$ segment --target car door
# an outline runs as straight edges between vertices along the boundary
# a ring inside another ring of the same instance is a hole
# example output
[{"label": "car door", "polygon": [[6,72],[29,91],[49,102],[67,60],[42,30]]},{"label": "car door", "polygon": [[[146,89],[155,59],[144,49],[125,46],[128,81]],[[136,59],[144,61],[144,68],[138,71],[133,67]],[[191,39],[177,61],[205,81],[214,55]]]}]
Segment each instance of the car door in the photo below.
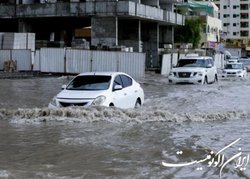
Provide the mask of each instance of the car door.
[{"label": "car door", "polygon": [[136,105],[135,104],[137,98],[136,94],[137,96],[137,90],[133,85],[133,81],[129,76],[125,75],[121,74],[123,75],[120,75],[120,76],[122,80],[124,90],[126,94],[125,100],[126,100],[125,102],[128,108],[132,108]]},{"label": "car door", "polygon": [[[116,107],[123,108],[127,108],[129,107],[127,98],[128,92],[126,88],[124,88],[121,77],[122,76],[118,75],[114,78],[113,87],[113,92],[112,90],[113,98],[114,106]],[[119,85],[123,88],[119,89],[115,89],[116,84],[117,85]]]}]

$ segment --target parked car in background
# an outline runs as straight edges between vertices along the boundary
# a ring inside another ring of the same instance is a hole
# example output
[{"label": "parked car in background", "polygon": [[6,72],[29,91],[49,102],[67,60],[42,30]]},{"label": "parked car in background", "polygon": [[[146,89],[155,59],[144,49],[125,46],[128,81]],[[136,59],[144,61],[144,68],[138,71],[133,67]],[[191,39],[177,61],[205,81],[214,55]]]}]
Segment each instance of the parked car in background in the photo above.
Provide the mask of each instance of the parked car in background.
[{"label": "parked car in background", "polygon": [[208,56],[185,56],[180,59],[175,67],[173,67],[169,75],[168,80],[169,78],[169,83],[186,83],[203,84],[216,82],[218,78],[217,75],[217,69],[215,65],[214,64],[214,60],[212,57]]},{"label": "parked car in background", "polygon": [[227,63],[237,63],[239,61],[239,57],[237,56],[231,56],[228,60],[227,58]]},{"label": "parked car in background", "polygon": [[119,72],[90,72],[86,73],[82,73],[78,75],[74,78],[66,85],[62,85],[62,91],[57,94],[52,100],[49,104],[49,108],[53,108],[75,106],[114,106],[120,108],[136,108],[141,106],[144,102],[144,92],[139,83],[135,81],[132,77],[125,73]]},{"label": "parked car in background", "polygon": [[239,63],[239,62],[237,63],[229,63],[225,65],[225,67],[222,72],[222,77],[240,77],[245,78],[247,75],[246,68],[245,68],[243,63]]},{"label": "parked car in background", "polygon": [[244,64],[245,67],[247,72],[250,72],[250,59],[245,59],[243,58],[239,60],[239,62]]}]

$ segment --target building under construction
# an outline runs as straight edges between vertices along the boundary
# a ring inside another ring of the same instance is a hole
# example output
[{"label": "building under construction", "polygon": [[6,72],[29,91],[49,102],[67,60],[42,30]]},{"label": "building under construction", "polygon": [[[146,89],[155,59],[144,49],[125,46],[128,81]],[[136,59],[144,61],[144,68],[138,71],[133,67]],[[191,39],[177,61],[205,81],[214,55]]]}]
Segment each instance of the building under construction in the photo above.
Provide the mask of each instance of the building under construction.
[{"label": "building under construction", "polygon": [[181,0],[91,0],[4,0],[0,7],[0,32],[10,32],[35,33],[35,48],[48,47],[73,47],[86,49],[119,50],[123,50],[146,53],[146,68],[153,68],[160,66],[158,50],[166,44],[170,45],[174,43],[174,27],[178,25],[184,25],[184,17],[175,12],[175,3],[181,2]]}]

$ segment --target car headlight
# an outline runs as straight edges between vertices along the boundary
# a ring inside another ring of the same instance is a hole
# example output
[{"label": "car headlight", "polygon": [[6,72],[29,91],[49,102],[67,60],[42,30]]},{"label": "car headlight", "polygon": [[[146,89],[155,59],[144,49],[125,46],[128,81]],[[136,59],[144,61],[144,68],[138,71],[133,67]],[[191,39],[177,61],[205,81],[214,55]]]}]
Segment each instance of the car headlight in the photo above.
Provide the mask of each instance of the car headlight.
[{"label": "car headlight", "polygon": [[237,71],[238,74],[242,73],[242,71]]},{"label": "car headlight", "polygon": [[224,71],[223,69],[222,73],[226,73],[225,69]]},{"label": "car headlight", "polygon": [[170,71],[169,76],[176,76],[176,72],[171,72]]},{"label": "car headlight", "polygon": [[51,105],[56,106],[57,106],[56,97],[53,97],[53,98],[50,103]]},{"label": "car headlight", "polygon": [[101,105],[105,102],[106,98],[105,96],[98,96],[97,99],[96,97],[92,103],[92,105]]},{"label": "car headlight", "polygon": [[193,76],[203,76],[202,72],[195,72],[194,71]]}]

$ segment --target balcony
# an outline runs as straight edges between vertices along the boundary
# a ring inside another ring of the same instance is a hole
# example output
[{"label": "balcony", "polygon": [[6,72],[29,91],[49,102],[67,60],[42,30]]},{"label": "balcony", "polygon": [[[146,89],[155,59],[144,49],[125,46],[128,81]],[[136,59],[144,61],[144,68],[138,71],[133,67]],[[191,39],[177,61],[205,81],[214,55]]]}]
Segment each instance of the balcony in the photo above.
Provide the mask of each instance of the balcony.
[{"label": "balcony", "polygon": [[0,18],[25,18],[48,17],[74,17],[85,16],[90,17],[94,16],[105,17],[110,16],[127,17],[137,19],[151,20],[165,24],[173,24],[184,25],[184,16],[168,11],[159,8],[153,7],[147,5],[135,3],[130,1],[112,1],[104,2],[106,1],[98,2],[90,2],[70,2],[72,3],[64,2],[52,3],[38,4],[30,4],[10,5],[6,5],[0,6]]}]

